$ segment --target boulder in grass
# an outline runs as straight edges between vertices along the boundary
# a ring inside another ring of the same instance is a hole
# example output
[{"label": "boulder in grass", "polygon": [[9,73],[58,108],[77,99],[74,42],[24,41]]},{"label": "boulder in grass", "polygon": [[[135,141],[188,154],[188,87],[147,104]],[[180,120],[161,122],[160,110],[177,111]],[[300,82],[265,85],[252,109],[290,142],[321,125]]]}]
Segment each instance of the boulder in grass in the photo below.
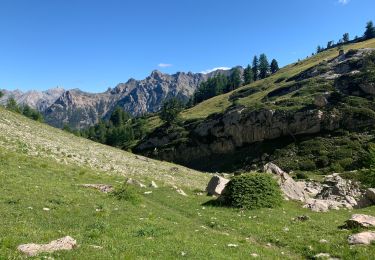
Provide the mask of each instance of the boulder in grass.
[{"label": "boulder in grass", "polygon": [[207,186],[206,190],[208,194],[208,195],[212,196],[213,195],[217,196],[222,194],[226,186],[229,182],[229,180],[225,178],[216,175],[212,177]]},{"label": "boulder in grass", "polygon": [[305,192],[304,187],[299,184],[293,180],[290,176],[276,165],[277,164],[272,163],[268,163],[263,167],[264,172],[272,174],[275,176],[282,192],[283,192],[285,198],[288,199],[300,201],[304,201],[309,198],[308,194]]},{"label": "boulder in grass", "polygon": [[347,220],[346,222],[346,226],[350,228],[365,227],[375,227],[375,217],[363,214],[355,214],[353,215],[352,215],[351,219]]},{"label": "boulder in grass", "polygon": [[375,188],[368,188],[366,191],[366,196],[371,202],[375,204]]},{"label": "boulder in grass", "polygon": [[153,181],[152,181],[149,186],[149,187],[154,188],[158,188],[158,185]]},{"label": "boulder in grass", "polygon": [[374,240],[375,242],[375,232],[371,231],[365,231],[367,232],[363,232],[349,236],[348,240],[349,244],[354,245],[361,244],[366,245],[370,245]]},{"label": "boulder in grass", "polygon": [[263,170],[264,172],[273,174],[280,175],[284,174],[285,172],[275,164],[270,162],[265,165],[264,164]]},{"label": "boulder in grass", "polygon": [[126,180],[126,183],[130,185],[140,186],[138,187],[142,188],[146,188],[146,185],[137,180],[130,178]]},{"label": "boulder in grass", "polygon": [[341,208],[345,208],[350,209],[354,208],[348,203],[346,202],[340,202],[332,200],[312,199],[308,199],[305,203],[304,208],[307,208],[315,212],[327,212],[330,210],[337,210]]},{"label": "boulder in grass", "polygon": [[41,253],[50,253],[61,250],[71,250],[75,248],[77,244],[76,240],[69,236],[67,236],[56,240],[54,240],[47,244],[35,244],[33,243],[29,244],[25,244],[18,246],[18,250],[28,256],[35,256]]}]

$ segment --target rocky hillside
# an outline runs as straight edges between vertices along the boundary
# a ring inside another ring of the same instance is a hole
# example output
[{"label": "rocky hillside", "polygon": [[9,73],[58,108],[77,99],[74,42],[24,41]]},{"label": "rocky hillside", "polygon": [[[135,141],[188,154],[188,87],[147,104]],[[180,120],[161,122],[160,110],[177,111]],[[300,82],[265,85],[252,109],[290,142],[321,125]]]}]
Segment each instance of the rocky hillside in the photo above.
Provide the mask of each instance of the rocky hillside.
[{"label": "rocky hillside", "polygon": [[[335,153],[335,145],[324,149],[328,153],[321,156],[312,156],[310,161],[298,163],[299,148],[283,150],[291,144],[298,143],[303,136],[305,141],[326,134],[337,135],[339,130],[360,133],[359,140],[356,144],[358,148],[352,150],[360,151],[372,137],[371,129],[375,126],[375,106],[373,101],[375,92],[375,48],[375,40],[362,43],[346,46],[346,52],[340,55],[336,49],[322,53],[304,61],[288,66],[272,77],[205,102],[183,113],[183,118],[187,119],[178,126],[163,126],[157,129],[138,145],[137,152],[163,159],[203,169],[222,170],[221,166],[229,167],[236,163],[239,168],[261,165],[267,160],[280,160],[283,167],[293,170],[306,168],[313,169],[333,166],[340,159],[347,159],[339,166],[348,170],[362,158],[354,152],[330,161],[330,153]],[[202,111],[208,111],[213,113],[202,119]],[[297,165],[286,167],[293,159],[297,159]],[[317,162],[324,158],[329,162]],[[305,164],[314,164],[309,168]],[[217,108],[216,114],[211,112]],[[227,107],[221,112],[222,106]],[[307,160],[306,154],[302,159]]]},{"label": "rocky hillside", "polygon": [[187,101],[201,83],[209,78],[221,73],[225,75],[230,75],[231,71],[217,70],[207,74],[199,73],[190,73],[179,72],[173,75],[165,74],[159,71],[153,71],[150,76],[142,80],[131,79],[124,83],[118,84],[114,89],[109,89],[103,93],[89,93],[76,89],[65,91],[60,88],[53,89],[43,92],[32,91],[24,93],[17,91],[4,91],[5,95],[0,101],[4,105],[9,97],[14,97],[19,104],[27,104],[43,113],[45,117],[45,121],[50,125],[61,128],[65,123],[73,128],[83,128],[97,123],[100,119],[108,117],[116,106],[120,106],[126,111],[133,115],[139,115],[156,112],[160,109],[161,105],[165,99],[172,97],[177,97],[183,100]]}]

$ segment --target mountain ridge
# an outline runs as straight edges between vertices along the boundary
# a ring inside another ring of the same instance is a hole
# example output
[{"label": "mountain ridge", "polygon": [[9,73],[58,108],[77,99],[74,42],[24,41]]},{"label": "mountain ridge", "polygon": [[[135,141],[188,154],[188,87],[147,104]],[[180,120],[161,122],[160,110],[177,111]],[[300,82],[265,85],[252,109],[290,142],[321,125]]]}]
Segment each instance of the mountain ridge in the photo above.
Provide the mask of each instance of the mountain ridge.
[{"label": "mountain ridge", "polygon": [[[230,75],[233,70],[224,70],[220,69],[209,73],[177,72],[173,74],[167,74],[157,70],[152,71],[151,74],[144,79],[138,80],[131,78],[124,83],[117,84],[114,88],[110,88],[104,92],[98,93],[91,93],[76,89],[65,90],[61,88],[55,88],[40,92],[36,91],[31,91],[23,92],[18,90],[12,91],[3,90],[5,96],[0,99],[0,104],[5,104],[10,97],[14,97],[17,103],[21,105],[28,105],[40,111],[44,116],[47,123],[53,126],[61,128],[66,125],[72,128],[81,129],[92,125],[109,116],[115,107],[120,106],[127,112],[135,116],[157,112],[165,100],[172,97],[176,97],[187,102],[199,85],[206,80],[219,74]],[[234,68],[243,68],[239,66]]]}]

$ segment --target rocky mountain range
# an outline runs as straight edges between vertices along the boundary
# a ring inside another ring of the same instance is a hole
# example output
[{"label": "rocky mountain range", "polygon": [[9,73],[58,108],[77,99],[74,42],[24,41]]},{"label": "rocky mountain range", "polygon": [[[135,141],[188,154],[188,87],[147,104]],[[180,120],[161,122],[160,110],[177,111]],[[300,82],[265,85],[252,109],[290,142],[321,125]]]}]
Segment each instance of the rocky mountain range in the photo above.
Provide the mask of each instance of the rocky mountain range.
[{"label": "rocky mountain range", "polygon": [[155,70],[149,76],[142,80],[129,79],[126,83],[120,83],[114,88],[101,93],[90,93],[82,91],[78,89],[66,90],[59,88],[55,88],[45,91],[40,92],[36,91],[23,92],[18,90],[14,91],[1,90],[5,95],[0,100],[0,104],[5,104],[10,97],[14,97],[18,104],[26,104],[40,111],[44,116],[46,122],[51,125],[60,128],[66,124],[73,128],[81,129],[96,123],[101,119],[109,116],[115,107],[120,106],[126,111],[135,116],[144,114],[157,112],[160,108],[164,100],[173,97],[177,97],[182,100],[187,101],[201,83],[210,78],[220,73],[229,76],[233,70],[218,70],[205,74],[203,73],[181,72],[171,75]]},{"label": "rocky mountain range", "polygon": [[4,95],[0,100],[0,104],[5,105],[7,101],[10,97],[14,98],[18,104],[23,105],[28,105],[33,108],[39,111],[44,111],[56,101],[65,91],[63,88],[57,87],[44,91],[33,91],[23,92],[19,90],[10,91],[8,90],[0,90]]}]

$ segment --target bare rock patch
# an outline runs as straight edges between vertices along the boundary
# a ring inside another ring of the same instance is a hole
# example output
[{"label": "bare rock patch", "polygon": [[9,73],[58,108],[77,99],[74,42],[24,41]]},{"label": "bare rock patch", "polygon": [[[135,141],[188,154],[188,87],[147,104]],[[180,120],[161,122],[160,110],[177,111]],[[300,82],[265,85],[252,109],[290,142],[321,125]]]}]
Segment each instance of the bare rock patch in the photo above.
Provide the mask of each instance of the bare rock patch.
[{"label": "bare rock patch", "polygon": [[28,256],[35,256],[41,253],[50,253],[61,250],[70,250],[74,249],[77,245],[77,244],[76,240],[69,236],[65,236],[67,237],[59,238],[61,239],[54,240],[47,244],[36,244],[32,243],[28,244],[23,244],[19,246],[18,245],[18,250]]}]

